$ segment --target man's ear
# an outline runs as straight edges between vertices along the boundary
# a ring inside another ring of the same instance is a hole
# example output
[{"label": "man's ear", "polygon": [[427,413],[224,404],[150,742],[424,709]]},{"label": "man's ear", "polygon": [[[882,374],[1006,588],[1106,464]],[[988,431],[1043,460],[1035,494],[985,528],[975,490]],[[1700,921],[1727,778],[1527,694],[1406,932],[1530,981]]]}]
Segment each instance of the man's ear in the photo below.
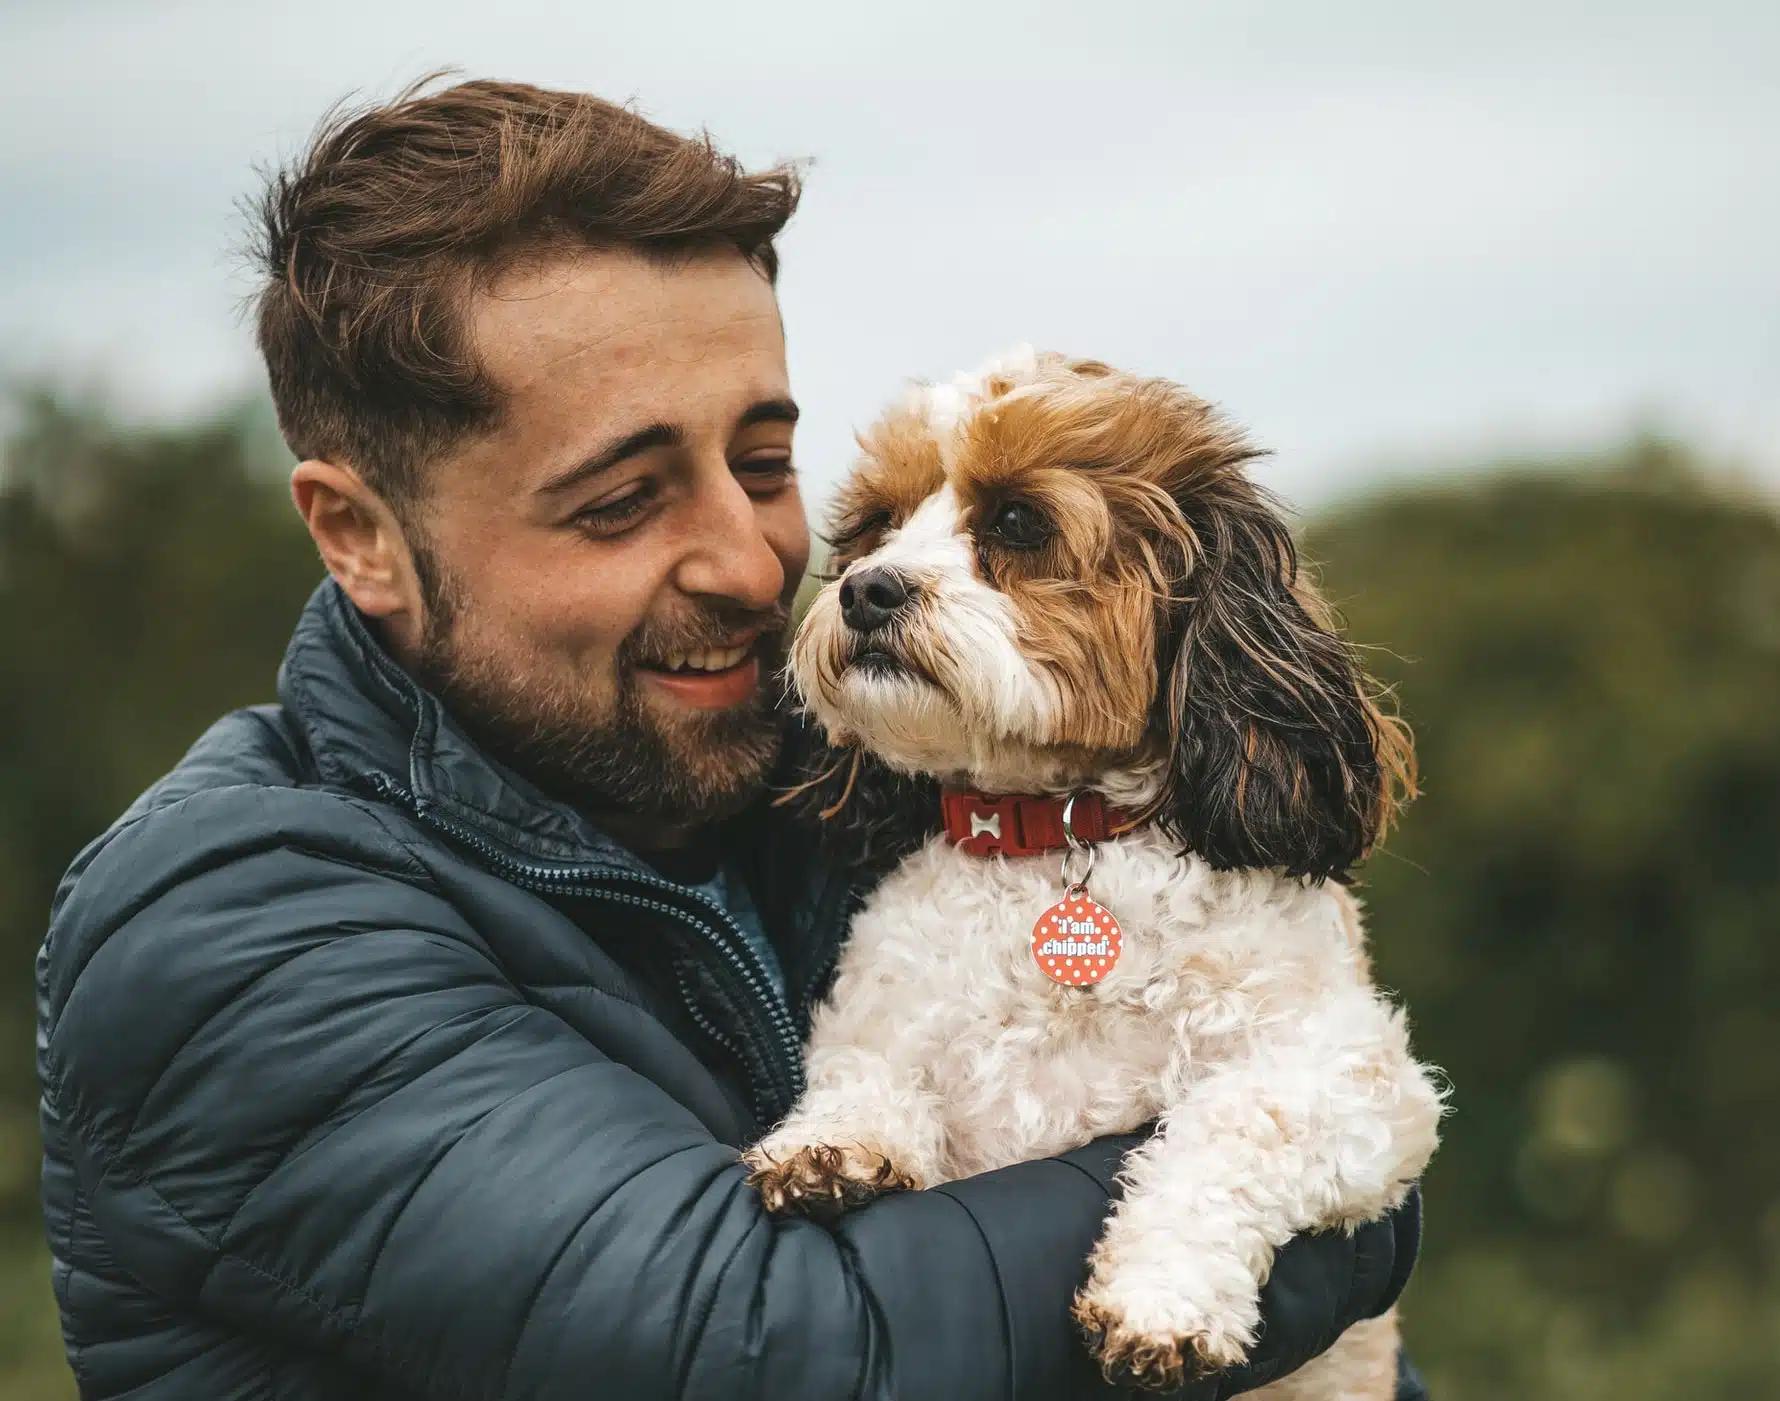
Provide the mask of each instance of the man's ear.
[{"label": "man's ear", "polygon": [[1400,802],[1414,793],[1414,756],[1406,726],[1380,709],[1352,647],[1337,633],[1328,612],[1299,572],[1294,546],[1283,521],[1260,491],[1244,483],[1217,499],[1182,503],[1193,540],[1192,563],[1168,621],[1174,664],[1159,698],[1172,753],[1162,823],[1217,868],[1274,867],[1315,879],[1343,876],[1384,835]]},{"label": "man's ear", "polygon": [[310,459],[297,465],[291,475],[291,494],[328,571],[363,614],[383,620],[399,633],[418,628],[422,615],[422,598],[409,546],[394,511],[351,467]]}]

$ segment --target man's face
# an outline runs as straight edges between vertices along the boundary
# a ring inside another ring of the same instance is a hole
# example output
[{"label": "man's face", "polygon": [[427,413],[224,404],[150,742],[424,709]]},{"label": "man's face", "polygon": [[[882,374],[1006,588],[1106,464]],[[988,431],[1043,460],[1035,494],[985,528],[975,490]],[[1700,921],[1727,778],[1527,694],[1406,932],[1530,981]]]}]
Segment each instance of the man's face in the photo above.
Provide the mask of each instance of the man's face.
[{"label": "man's face", "polygon": [[544,788],[589,810],[673,830],[726,815],[758,792],[777,750],[776,705],[788,607],[808,560],[809,537],[790,457],[794,422],[777,301],[767,280],[737,253],[711,251],[668,263],[605,250],[515,266],[474,299],[469,317],[476,355],[504,396],[500,425],[431,469],[427,501],[418,511],[417,560],[429,597],[416,669],[480,742]]}]

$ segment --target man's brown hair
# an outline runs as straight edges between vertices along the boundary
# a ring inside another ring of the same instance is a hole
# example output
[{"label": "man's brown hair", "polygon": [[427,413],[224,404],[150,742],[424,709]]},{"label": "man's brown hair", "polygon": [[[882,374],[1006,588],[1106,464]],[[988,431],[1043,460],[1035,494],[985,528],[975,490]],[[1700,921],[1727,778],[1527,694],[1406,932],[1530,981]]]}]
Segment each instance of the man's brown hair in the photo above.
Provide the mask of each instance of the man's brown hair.
[{"label": "man's brown hair", "polygon": [[266,280],[258,299],[257,331],[282,434],[296,456],[348,462],[399,512],[420,499],[422,463],[498,417],[501,397],[477,361],[464,329],[468,295],[516,256],[565,248],[625,248],[663,257],[707,247],[734,247],[772,280],[778,271],[773,241],[796,207],[800,183],[791,166],[750,173],[704,138],[687,138],[591,95],[479,79],[429,93],[418,83],[387,104],[329,116],[295,165],[272,176],[260,205],[257,257]]}]

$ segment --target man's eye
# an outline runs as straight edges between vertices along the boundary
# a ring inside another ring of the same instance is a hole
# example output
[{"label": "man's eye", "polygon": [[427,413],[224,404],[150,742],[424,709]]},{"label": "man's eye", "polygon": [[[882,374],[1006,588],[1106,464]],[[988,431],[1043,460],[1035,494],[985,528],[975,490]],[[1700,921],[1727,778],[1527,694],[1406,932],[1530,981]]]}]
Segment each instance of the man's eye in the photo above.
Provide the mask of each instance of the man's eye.
[{"label": "man's eye", "polygon": [[1010,549],[1026,551],[1040,548],[1048,541],[1053,531],[1052,523],[1039,508],[1024,500],[1014,500],[1005,503],[994,511],[987,532],[996,542]]},{"label": "man's eye", "polygon": [[599,537],[618,534],[633,524],[645,514],[656,493],[651,487],[645,484],[616,500],[603,502],[585,509],[573,517],[574,523],[586,533]]},{"label": "man's eye", "polygon": [[769,456],[746,458],[735,463],[732,470],[745,484],[758,490],[770,490],[787,482],[796,474],[790,454],[776,454]]}]

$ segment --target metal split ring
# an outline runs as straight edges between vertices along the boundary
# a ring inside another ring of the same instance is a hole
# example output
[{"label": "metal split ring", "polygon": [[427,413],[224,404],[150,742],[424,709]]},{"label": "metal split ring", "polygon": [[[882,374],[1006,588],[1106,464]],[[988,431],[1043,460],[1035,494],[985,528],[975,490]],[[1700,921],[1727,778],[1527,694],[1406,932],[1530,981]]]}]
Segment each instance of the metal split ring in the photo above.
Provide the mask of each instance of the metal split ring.
[{"label": "metal split ring", "polygon": [[[1061,818],[1064,835],[1068,844],[1061,861],[1061,877],[1066,888],[1071,891],[1085,889],[1086,882],[1094,867],[1096,854],[1095,844],[1078,837],[1073,828],[1072,812],[1080,792],[1070,795],[1064,805]],[[1085,855],[1086,863],[1079,877],[1071,878],[1071,861],[1078,853]]]}]

